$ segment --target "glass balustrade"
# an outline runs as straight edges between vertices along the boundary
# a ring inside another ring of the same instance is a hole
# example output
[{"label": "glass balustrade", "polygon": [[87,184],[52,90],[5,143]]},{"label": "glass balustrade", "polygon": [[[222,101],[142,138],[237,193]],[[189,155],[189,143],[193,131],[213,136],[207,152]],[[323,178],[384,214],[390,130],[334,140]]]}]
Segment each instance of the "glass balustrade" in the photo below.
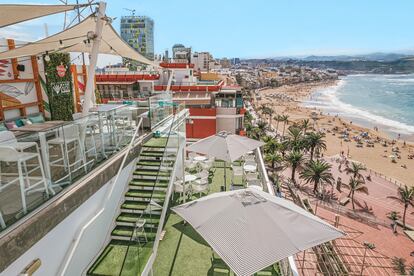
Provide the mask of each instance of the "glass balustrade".
[{"label": "glass balustrade", "polygon": [[[82,177],[89,173],[99,165],[126,147],[133,137],[135,130],[139,127],[139,136],[144,135],[150,128],[145,129],[144,123],[138,125],[142,118],[142,104],[125,104],[104,104],[95,106],[87,116],[80,114],[73,114],[73,121],[47,121],[25,125],[16,129],[0,131],[0,234],[43,204],[74,184]],[[173,106],[166,96],[158,96],[151,99],[151,107],[158,111],[152,113],[151,124],[160,122],[173,113]]]}]

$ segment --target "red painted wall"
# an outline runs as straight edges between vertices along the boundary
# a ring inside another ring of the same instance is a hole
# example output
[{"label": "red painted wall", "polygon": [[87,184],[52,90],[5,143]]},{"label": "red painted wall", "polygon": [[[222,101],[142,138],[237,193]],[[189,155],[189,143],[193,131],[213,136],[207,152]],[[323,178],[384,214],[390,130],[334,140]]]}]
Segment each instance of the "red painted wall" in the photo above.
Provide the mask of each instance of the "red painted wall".
[{"label": "red painted wall", "polygon": [[204,138],[216,134],[216,120],[215,118],[213,119],[191,119],[193,123],[192,124],[186,123],[187,138],[198,138],[196,139]]},{"label": "red painted wall", "polygon": [[204,138],[216,134],[216,108],[189,108],[190,117],[193,116],[198,116],[215,117],[213,118],[190,119],[192,122],[192,124],[186,123],[187,138]]},{"label": "red painted wall", "polygon": [[194,108],[190,107],[189,110],[190,116],[216,116],[216,108]]}]

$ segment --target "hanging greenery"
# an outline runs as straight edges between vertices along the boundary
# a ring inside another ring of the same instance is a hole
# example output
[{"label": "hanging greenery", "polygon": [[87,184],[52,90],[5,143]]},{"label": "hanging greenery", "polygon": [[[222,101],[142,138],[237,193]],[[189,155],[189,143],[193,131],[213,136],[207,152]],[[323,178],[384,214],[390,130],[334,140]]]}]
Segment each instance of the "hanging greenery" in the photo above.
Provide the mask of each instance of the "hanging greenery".
[{"label": "hanging greenery", "polygon": [[72,78],[69,68],[70,68],[70,55],[65,53],[54,53],[49,55],[50,60],[46,61],[44,58],[47,90],[51,115],[51,120],[63,120],[68,121],[72,120],[72,116],[74,108]]}]

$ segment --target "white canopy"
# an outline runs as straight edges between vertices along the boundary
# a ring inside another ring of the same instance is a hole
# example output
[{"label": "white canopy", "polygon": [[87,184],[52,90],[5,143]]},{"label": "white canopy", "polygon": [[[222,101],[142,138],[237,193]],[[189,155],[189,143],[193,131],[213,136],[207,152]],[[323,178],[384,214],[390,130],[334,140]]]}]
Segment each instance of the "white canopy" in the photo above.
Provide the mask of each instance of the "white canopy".
[{"label": "white canopy", "polygon": [[[54,52],[91,52],[91,47],[87,40],[87,33],[95,30],[96,24],[94,15],[91,15],[80,23],[61,32],[43,39],[12,50],[5,51],[0,53],[0,60],[4,59],[17,58],[27,56],[43,54],[47,51],[51,53]],[[126,43],[117,33],[109,22],[105,22],[102,33],[102,41],[99,49],[99,53],[117,55],[135,60],[145,64],[156,66],[153,62],[140,54]]]},{"label": "white canopy", "polygon": [[210,136],[199,141],[191,145],[186,150],[194,152],[207,155],[224,161],[231,162],[235,161],[248,152],[253,150],[265,144],[264,143],[247,137],[228,133],[223,131],[215,135]]},{"label": "white canopy", "polygon": [[202,198],[173,208],[172,209],[193,227],[206,241],[212,248],[235,273],[240,276],[249,276],[279,261],[309,248],[340,237],[345,234],[332,226],[289,201],[252,188],[248,189],[217,193]]},{"label": "white canopy", "polygon": [[78,7],[87,6],[85,5],[14,5],[6,4],[4,5],[0,5],[0,27],[5,27],[10,25],[37,18],[48,15],[69,11],[73,10]]}]

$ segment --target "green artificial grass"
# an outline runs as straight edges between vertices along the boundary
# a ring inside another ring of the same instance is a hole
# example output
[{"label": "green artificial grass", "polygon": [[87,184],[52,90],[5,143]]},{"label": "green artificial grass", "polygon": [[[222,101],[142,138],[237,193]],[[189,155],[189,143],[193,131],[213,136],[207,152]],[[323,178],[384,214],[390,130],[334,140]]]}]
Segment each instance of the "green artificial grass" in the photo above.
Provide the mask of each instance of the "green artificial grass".
[{"label": "green artificial grass", "polygon": [[[117,221],[120,222],[135,223],[141,216],[137,214],[136,214],[123,213],[118,216]],[[153,215],[152,218],[144,216],[145,217],[141,217],[146,220],[146,223],[151,224],[155,224],[159,223],[159,216]]]},{"label": "green artificial grass", "polygon": [[146,151],[142,152],[140,156],[149,157],[159,157],[159,158],[163,156],[163,152],[155,152],[149,151]]},{"label": "green artificial grass", "polygon": [[[183,225],[183,219],[172,212],[169,216],[164,229],[166,232],[164,239],[160,242],[156,259],[153,267],[155,276],[160,276],[164,275],[175,276],[187,275],[191,276],[206,275],[229,275],[229,270],[223,265],[221,260],[216,259],[212,260],[212,249],[204,240],[189,224]],[[220,192],[220,188],[224,183],[224,167],[223,162],[218,161],[212,170],[210,193]],[[229,190],[232,179],[232,171],[229,164],[227,164],[226,178],[227,190]],[[262,271],[257,275],[279,275],[277,265],[274,266],[277,268],[270,271]],[[241,177],[234,179],[235,184],[243,184]],[[198,194],[196,194],[190,200],[198,198]]]},{"label": "green artificial grass", "polygon": [[170,174],[170,172],[169,172],[154,170],[138,169],[132,174],[137,175],[154,176],[169,176]]},{"label": "green artificial grass", "polygon": [[165,137],[162,137],[158,138],[152,138],[144,144],[144,147],[148,147],[163,148],[166,146],[167,142],[167,138]]},{"label": "green artificial grass", "polygon": [[121,208],[128,209],[141,210],[145,210],[148,204],[146,203],[139,203],[132,201],[125,201],[121,206]]},{"label": "green artificial grass", "polygon": [[139,191],[129,190],[125,195],[129,197],[134,197],[147,198],[160,199],[164,199],[165,197],[165,193],[163,192],[156,191],[152,192],[151,190],[143,192],[144,191]]},{"label": "green artificial grass", "polygon": [[136,276],[141,273],[152,251],[152,243],[148,243],[146,246],[139,248],[136,246],[130,246],[128,251],[127,243],[116,241],[111,241],[99,258],[86,274],[92,276],[107,276],[111,275]]}]

